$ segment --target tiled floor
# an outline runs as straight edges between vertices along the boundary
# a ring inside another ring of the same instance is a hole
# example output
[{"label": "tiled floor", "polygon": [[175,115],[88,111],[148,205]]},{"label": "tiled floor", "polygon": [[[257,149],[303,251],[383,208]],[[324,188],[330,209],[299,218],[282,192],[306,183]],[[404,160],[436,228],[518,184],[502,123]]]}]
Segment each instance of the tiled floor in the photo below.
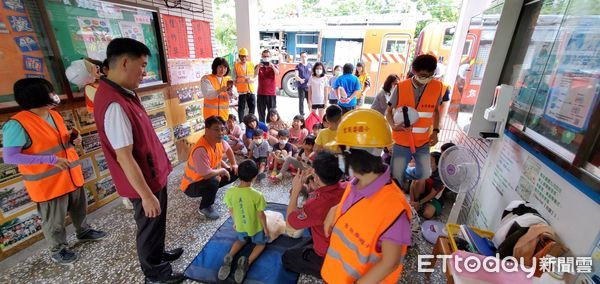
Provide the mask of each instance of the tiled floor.
[{"label": "tiled floor", "polygon": [[[68,239],[73,245],[73,249],[79,253],[80,259],[70,267],[57,265],[51,261],[43,243],[35,245],[22,254],[0,263],[0,283],[142,283],[143,279],[135,250],[135,225],[131,211],[125,209],[118,200],[93,214],[90,219],[93,226],[109,233],[108,238],[99,243],[75,243],[74,234]],[[167,230],[167,248],[182,247],[186,250],[181,258],[173,263],[174,270],[183,271],[226,218],[225,213],[218,221],[205,221],[197,213],[198,201],[187,197],[178,188],[183,166],[179,165],[170,176]],[[417,254],[431,254],[431,245],[418,237],[409,251],[406,266],[400,283],[445,283],[445,277],[436,271],[429,280],[424,275],[416,272]],[[266,179],[254,186],[263,192],[268,202],[287,203],[290,179],[274,185]],[[224,191],[220,189],[216,205],[220,212],[226,212],[222,200]],[[322,283],[318,280],[304,275],[300,277],[299,283]],[[447,216],[448,205],[443,215]],[[30,255],[21,261],[24,255]]]}]

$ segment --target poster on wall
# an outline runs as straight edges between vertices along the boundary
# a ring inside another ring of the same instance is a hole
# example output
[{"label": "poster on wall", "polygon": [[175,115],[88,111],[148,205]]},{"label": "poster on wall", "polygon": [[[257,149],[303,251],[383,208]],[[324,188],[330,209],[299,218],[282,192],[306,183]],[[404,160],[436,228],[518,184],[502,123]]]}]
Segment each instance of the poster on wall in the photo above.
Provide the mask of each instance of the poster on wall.
[{"label": "poster on wall", "polygon": [[152,126],[155,130],[166,126],[167,124],[166,116],[164,111],[162,111],[154,114],[150,114],[149,116],[151,120]]},{"label": "poster on wall", "polygon": [[29,19],[27,16],[7,16],[9,22],[12,30],[14,32],[34,32],[33,28]]},{"label": "poster on wall", "polygon": [[98,131],[91,131],[91,132],[83,134],[82,135],[82,145],[83,151],[86,155],[87,154],[101,148],[99,136],[97,132]]},{"label": "poster on wall", "polygon": [[141,103],[147,112],[166,107],[165,106],[164,102],[165,100],[164,95],[161,91],[157,93],[153,93],[148,95],[145,95],[140,98],[141,102]]},{"label": "poster on wall", "polygon": [[190,135],[191,133],[191,129],[190,124],[189,122],[185,122],[185,123],[178,125],[173,128],[173,132],[175,137],[175,140],[179,140],[184,138]]},{"label": "poster on wall", "polygon": [[94,159],[98,168],[99,174],[99,176],[103,176],[109,173],[108,165],[106,161],[105,157],[103,153],[99,153],[94,156]]},{"label": "poster on wall", "polygon": [[89,113],[86,107],[83,107],[76,109],[77,119],[78,117],[79,124],[82,129],[87,128],[95,127],[96,126],[93,113]]},{"label": "poster on wall", "polygon": [[204,119],[202,118],[197,118],[190,121],[191,126],[194,132],[198,132],[204,129],[205,127]]},{"label": "poster on wall", "polygon": [[170,128],[166,128],[161,131],[156,133],[159,139],[159,141],[164,145],[173,142],[173,137]]},{"label": "poster on wall", "polygon": [[188,58],[190,57],[187,28],[185,18],[179,17],[178,16],[162,15],[164,22],[164,32],[166,41],[168,58]]},{"label": "poster on wall", "polygon": [[25,13],[25,9],[24,4],[22,0],[2,0],[3,4],[3,6],[5,9],[14,11],[20,13]]},{"label": "poster on wall", "polygon": [[36,51],[40,50],[39,46],[34,37],[30,36],[22,36],[20,37],[15,37],[15,42],[21,51],[22,52],[27,52]]},{"label": "poster on wall", "polygon": [[41,230],[42,222],[40,215],[36,210],[34,210],[2,224],[0,224],[0,250],[5,251],[26,240],[36,233]]},{"label": "poster on wall", "polygon": [[563,127],[579,133],[587,129],[588,124],[599,93],[598,79],[589,77],[567,76],[557,76],[554,83],[556,87],[552,88],[549,94],[544,115],[545,118]]},{"label": "poster on wall", "polygon": [[600,232],[600,219],[596,218],[588,219],[584,222],[580,222],[581,216],[600,216],[600,196],[590,188],[559,168],[551,161],[524,143],[518,142],[512,134],[506,132],[506,136],[491,147],[483,176],[490,177],[481,180],[468,219],[469,224],[494,231],[500,222],[503,209],[513,200],[522,200],[529,201],[552,226],[566,245],[576,255],[582,256],[586,255],[594,244],[595,238]]},{"label": "poster on wall", "polygon": [[176,93],[179,100],[179,104],[182,104],[190,102],[194,100],[195,98],[196,87],[186,87],[188,88],[183,88],[176,90]]},{"label": "poster on wall", "polygon": [[75,128],[76,125],[75,122],[72,110],[63,110],[65,111],[60,111],[60,114],[62,117],[68,130]]},{"label": "poster on wall", "polygon": [[14,179],[20,176],[17,165],[9,164],[5,164],[3,163],[3,159],[4,158],[0,157],[0,183],[13,179]]},{"label": "poster on wall", "polygon": [[81,35],[84,41],[88,57],[98,60],[102,60],[106,58],[106,49],[109,43],[114,37],[114,35],[109,20],[105,19],[85,17],[77,17]]},{"label": "poster on wall", "polygon": [[84,189],[86,194],[87,204],[88,206],[94,203],[95,201],[95,199],[92,192],[92,186],[90,185],[84,185]]},{"label": "poster on wall", "polygon": [[109,176],[97,181],[96,186],[96,192],[99,198],[99,199],[103,199],[116,192],[116,188],[112,178],[113,177]]},{"label": "poster on wall", "polygon": [[96,173],[94,169],[93,164],[91,157],[87,157],[89,158],[82,159],[82,168],[84,180],[86,183],[97,178]]},{"label": "poster on wall", "polygon": [[133,22],[121,21],[120,20],[119,25],[121,32],[122,37],[134,39],[141,42],[145,44],[145,42],[142,27],[139,23]]},{"label": "poster on wall", "polygon": [[168,158],[171,163],[172,164],[176,163],[178,159],[177,158],[177,151],[176,147],[174,143],[170,143],[172,144],[164,145],[163,144],[166,153],[167,153]]},{"label": "poster on wall", "polygon": [[0,188],[0,210],[2,211],[2,215],[6,217],[18,212],[23,209],[29,208],[36,205],[31,200],[28,194],[22,181],[9,185]]},{"label": "poster on wall", "polygon": [[213,58],[212,43],[211,36],[210,23],[206,21],[192,20],[192,32],[194,36],[195,54],[196,58]]},{"label": "poster on wall", "polygon": [[202,107],[198,104],[192,104],[185,107],[186,120],[190,120],[194,118],[196,118],[202,115]]},{"label": "poster on wall", "polygon": [[[196,59],[192,60],[186,59],[169,59],[167,63],[170,76],[171,83],[174,85],[182,84],[200,81],[203,76],[211,72],[211,68],[212,60],[206,59]],[[201,98],[201,92],[198,92],[198,98]]]}]

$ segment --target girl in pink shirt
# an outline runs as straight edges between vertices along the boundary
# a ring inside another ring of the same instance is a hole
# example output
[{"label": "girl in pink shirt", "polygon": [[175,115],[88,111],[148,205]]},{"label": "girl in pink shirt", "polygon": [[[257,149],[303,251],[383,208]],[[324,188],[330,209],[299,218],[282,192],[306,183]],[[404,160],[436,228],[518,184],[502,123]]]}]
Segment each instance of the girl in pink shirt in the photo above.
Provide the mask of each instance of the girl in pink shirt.
[{"label": "girl in pink shirt", "polygon": [[289,130],[290,134],[289,141],[293,146],[296,151],[302,144],[305,138],[308,134],[308,130],[305,127],[305,121],[303,116],[301,115],[296,115],[293,119],[292,127]]}]

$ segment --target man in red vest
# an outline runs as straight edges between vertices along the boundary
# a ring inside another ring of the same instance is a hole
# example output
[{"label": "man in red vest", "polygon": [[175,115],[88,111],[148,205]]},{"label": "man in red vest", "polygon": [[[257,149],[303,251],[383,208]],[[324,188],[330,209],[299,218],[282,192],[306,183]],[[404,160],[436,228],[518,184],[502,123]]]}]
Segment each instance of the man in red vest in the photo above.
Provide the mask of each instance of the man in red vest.
[{"label": "man in red vest", "polygon": [[[437,59],[431,55],[425,54],[417,57],[412,64],[413,77],[402,81],[391,90],[391,95],[386,114],[386,119],[392,128],[394,144],[391,164],[393,177],[401,184],[405,176],[410,179],[427,179],[431,174],[431,168],[429,148],[437,144],[440,125],[440,104],[449,99],[442,82],[432,78],[437,67]],[[419,115],[417,121],[411,121],[409,128],[395,120],[396,112],[401,112],[405,107],[415,109]],[[416,166],[407,171],[407,166],[410,161],[414,156]]]},{"label": "man in red vest", "polygon": [[179,273],[173,273],[170,262],[179,258],[184,251],[180,248],[170,251],[165,251],[166,218],[167,212],[167,180],[172,168],[165,151],[156,134],[141,102],[134,90],[138,88],[144,77],[150,51],[143,43],[129,38],[118,38],[111,41],[107,48],[107,58],[110,70],[109,75],[101,79],[94,101],[95,110],[94,114],[103,151],[111,174],[119,194],[131,200],[135,211],[134,216],[137,226],[136,243],[138,255],[142,270],[146,276],[145,283],[181,283],[185,277]]},{"label": "man in red vest", "polygon": [[277,108],[276,101],[276,86],[275,79],[279,74],[278,66],[270,62],[271,54],[269,50],[264,50],[261,54],[261,62],[255,66],[254,74],[257,74],[258,78],[257,104],[259,119],[260,122],[268,123],[268,119],[266,116],[268,110],[275,108]]}]

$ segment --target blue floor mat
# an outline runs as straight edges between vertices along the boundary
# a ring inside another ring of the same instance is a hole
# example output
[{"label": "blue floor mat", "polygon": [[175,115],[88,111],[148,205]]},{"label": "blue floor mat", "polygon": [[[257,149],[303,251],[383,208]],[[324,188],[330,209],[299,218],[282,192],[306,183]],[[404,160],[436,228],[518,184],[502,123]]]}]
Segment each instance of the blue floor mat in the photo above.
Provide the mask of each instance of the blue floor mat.
[{"label": "blue floor mat", "polygon": [[[187,268],[184,273],[187,278],[198,281],[210,283],[215,283],[220,282],[217,278],[218,271],[223,262],[223,258],[229,251],[232,245],[237,238],[237,234],[233,227],[233,222],[230,216],[225,222],[215,233],[204,247]],[[250,268],[244,283],[253,284],[283,284],[288,283],[293,284],[297,283],[299,274],[287,270],[283,267],[282,256],[285,250],[301,242],[302,238],[298,239],[293,239],[283,235],[272,243],[268,244],[263,252]],[[230,278],[220,283],[235,283],[233,279],[237,258],[243,255],[248,256],[254,246],[253,244],[247,244],[236,256],[233,262]],[[275,203],[268,203],[267,210],[279,212],[285,216],[287,205]],[[304,237],[310,237],[307,229]]]}]

